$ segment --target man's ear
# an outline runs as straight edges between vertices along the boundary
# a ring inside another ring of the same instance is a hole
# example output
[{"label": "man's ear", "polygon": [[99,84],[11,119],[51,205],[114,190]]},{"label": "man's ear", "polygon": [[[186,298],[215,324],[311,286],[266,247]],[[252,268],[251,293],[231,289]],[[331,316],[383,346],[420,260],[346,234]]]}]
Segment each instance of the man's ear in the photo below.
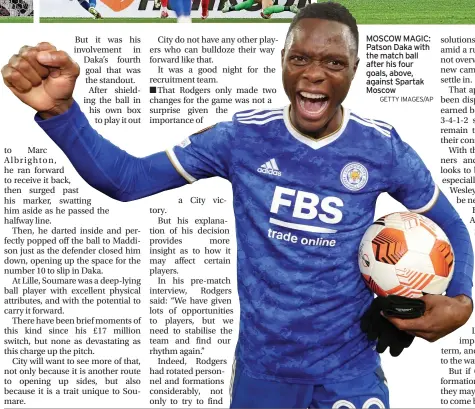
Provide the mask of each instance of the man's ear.
[{"label": "man's ear", "polygon": [[285,52],[285,48],[281,50],[281,67],[283,67],[284,59]]}]

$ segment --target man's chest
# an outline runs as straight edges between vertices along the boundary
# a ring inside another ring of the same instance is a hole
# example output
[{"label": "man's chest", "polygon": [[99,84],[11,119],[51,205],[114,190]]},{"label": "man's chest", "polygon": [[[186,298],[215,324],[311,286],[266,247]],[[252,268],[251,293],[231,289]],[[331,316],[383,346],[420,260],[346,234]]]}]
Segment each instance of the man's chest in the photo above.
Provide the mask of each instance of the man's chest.
[{"label": "man's chest", "polygon": [[232,180],[236,205],[254,218],[264,218],[287,226],[299,225],[303,229],[318,232],[332,232],[341,229],[347,230],[367,219],[372,218],[376,198],[386,188],[388,168],[378,155],[343,145],[329,147],[319,150],[313,150],[305,146],[286,144],[275,146],[268,145],[242,153],[235,160]]}]

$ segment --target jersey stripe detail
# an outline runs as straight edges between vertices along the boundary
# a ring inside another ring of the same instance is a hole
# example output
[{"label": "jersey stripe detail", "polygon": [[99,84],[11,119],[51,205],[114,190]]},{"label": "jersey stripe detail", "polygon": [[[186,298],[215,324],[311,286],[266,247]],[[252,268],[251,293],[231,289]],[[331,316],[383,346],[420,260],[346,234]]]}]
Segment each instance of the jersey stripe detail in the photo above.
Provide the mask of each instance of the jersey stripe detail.
[{"label": "jersey stripe detail", "polygon": [[270,114],[280,112],[284,111],[283,110],[283,108],[279,108],[277,109],[265,110],[261,109],[257,109],[250,111],[243,112],[237,113],[235,114],[236,118],[240,118],[249,117],[258,114]]},{"label": "jersey stripe detail", "polygon": [[351,114],[357,118],[363,121],[367,122],[371,124],[375,124],[385,129],[386,130],[390,131],[394,128],[391,125],[386,123],[382,121],[365,118],[361,117],[362,116],[356,115],[353,111]]},{"label": "jersey stripe detail", "polygon": [[197,179],[195,178],[186,171],[181,164],[175,154],[172,147],[172,149],[166,150],[166,153],[172,164],[180,175],[191,184],[192,183],[196,181]]},{"label": "jersey stripe detail", "polygon": [[420,208],[416,209],[409,209],[409,211],[416,213],[424,213],[428,211],[433,207],[439,196],[440,191],[437,185],[435,185],[435,187],[433,195],[429,202],[424,206]]},{"label": "jersey stripe detail", "polygon": [[278,114],[280,115],[272,117],[266,119],[258,120],[251,119],[241,120],[237,120],[241,123],[248,124],[255,124],[262,125],[275,120],[282,119],[283,119],[283,115],[282,114]]},{"label": "jersey stripe detail", "polygon": [[371,127],[377,130],[382,134],[387,137],[390,137],[391,135],[389,131],[382,128],[377,125],[373,122],[374,123],[367,122],[351,114],[350,116],[350,120],[353,120],[365,126],[370,127]]},{"label": "jersey stripe detail", "polygon": [[270,112],[265,113],[257,115],[257,114],[251,116],[245,117],[243,117],[235,118],[239,121],[241,121],[253,119],[263,119],[276,115],[283,115],[283,111],[281,109],[280,111]]},{"label": "jersey stripe detail", "polygon": [[269,221],[270,223],[283,227],[285,227],[297,230],[310,232],[321,233],[335,233],[338,231],[337,230],[319,227],[315,226],[311,226],[303,224],[292,223],[279,220],[274,218],[270,218]]},{"label": "jersey stripe detail", "polygon": [[391,125],[381,121],[377,120],[373,120],[373,122],[379,126],[380,126],[390,131],[393,129],[395,129]]}]

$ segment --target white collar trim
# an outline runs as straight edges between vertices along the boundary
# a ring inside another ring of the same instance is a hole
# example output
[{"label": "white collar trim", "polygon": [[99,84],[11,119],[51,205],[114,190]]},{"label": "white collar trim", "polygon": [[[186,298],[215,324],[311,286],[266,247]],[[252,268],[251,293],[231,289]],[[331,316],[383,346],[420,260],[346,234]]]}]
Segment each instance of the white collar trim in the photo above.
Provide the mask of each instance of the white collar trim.
[{"label": "white collar trim", "polygon": [[333,142],[340,137],[345,130],[349,120],[350,116],[349,110],[343,108],[343,117],[342,122],[338,130],[333,133],[318,140],[316,140],[304,135],[295,129],[290,120],[290,104],[284,110],[284,122],[287,129],[290,134],[296,139],[302,143],[310,147],[315,150],[319,149]]}]

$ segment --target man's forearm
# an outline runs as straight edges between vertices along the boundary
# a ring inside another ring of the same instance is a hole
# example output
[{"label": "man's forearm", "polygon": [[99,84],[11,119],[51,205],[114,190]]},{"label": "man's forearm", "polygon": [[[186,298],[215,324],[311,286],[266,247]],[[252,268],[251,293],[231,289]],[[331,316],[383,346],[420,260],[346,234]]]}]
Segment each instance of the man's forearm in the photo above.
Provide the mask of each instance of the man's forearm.
[{"label": "man's forearm", "polygon": [[68,111],[60,115],[44,120],[38,114],[35,118],[40,126],[60,148],[67,156],[75,168],[87,183],[109,196],[120,201],[128,201],[133,200],[187,184],[187,182],[175,169],[164,151],[142,158],[135,157],[122,150],[100,135],[92,128],[84,115],[75,102]]}]

